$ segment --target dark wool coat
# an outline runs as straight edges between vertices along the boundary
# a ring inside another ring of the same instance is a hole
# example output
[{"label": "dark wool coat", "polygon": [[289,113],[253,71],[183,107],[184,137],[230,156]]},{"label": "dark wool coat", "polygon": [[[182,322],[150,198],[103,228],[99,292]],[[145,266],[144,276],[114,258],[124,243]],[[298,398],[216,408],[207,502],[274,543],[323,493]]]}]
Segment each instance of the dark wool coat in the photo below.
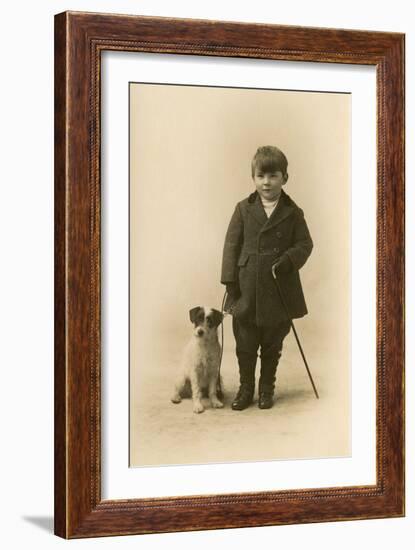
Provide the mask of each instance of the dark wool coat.
[{"label": "dark wool coat", "polygon": [[242,295],[236,301],[229,296],[225,304],[225,311],[231,311],[236,319],[255,322],[259,326],[273,326],[287,319],[285,311],[272,275],[272,265],[284,254],[288,255],[292,265],[291,272],[277,275],[291,318],[303,317],[307,312],[298,270],[304,265],[312,250],[313,243],[302,211],[286,193],[282,190],[279,202],[268,219],[257,191],[236,205],[226,236],[223,254],[221,282],[225,284],[238,281]]}]

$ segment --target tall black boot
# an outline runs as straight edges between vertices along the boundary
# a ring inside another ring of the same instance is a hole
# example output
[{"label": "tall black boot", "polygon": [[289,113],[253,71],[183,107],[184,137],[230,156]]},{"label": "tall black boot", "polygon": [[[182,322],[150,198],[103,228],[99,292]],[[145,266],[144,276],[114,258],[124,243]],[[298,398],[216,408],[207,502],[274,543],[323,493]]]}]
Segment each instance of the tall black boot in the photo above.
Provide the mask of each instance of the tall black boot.
[{"label": "tall black boot", "polygon": [[237,394],[231,406],[233,410],[244,410],[252,403],[254,394],[255,384],[255,371],[257,356],[258,355],[244,352],[239,352],[238,355],[239,370],[240,376],[240,386]]},{"label": "tall black boot", "polygon": [[280,351],[278,354],[269,355],[265,357],[261,357],[261,371],[258,390],[259,395],[258,400],[258,407],[261,409],[267,409],[272,408],[274,401],[274,393],[277,367],[281,353]]},{"label": "tall black boot", "polygon": [[274,401],[274,385],[267,385],[263,384],[259,391],[258,406],[261,409],[268,409],[273,407]]},{"label": "tall black boot", "polygon": [[272,407],[274,403],[274,392],[277,367],[282,353],[283,341],[289,332],[291,327],[291,322],[288,320],[281,323],[276,327],[269,329],[264,329],[265,331],[263,343],[261,343],[261,370],[259,384],[259,393],[258,406],[262,409],[267,409]]}]

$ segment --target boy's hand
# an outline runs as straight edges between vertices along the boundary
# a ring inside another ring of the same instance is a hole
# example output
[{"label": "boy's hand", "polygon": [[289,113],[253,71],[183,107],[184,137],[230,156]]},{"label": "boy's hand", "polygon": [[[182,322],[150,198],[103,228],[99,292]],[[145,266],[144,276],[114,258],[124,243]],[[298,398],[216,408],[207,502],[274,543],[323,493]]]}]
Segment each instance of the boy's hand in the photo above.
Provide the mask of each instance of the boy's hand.
[{"label": "boy's hand", "polygon": [[236,299],[240,297],[241,294],[238,282],[232,282],[226,284],[226,290],[228,294],[231,298],[236,300]]},{"label": "boy's hand", "polygon": [[289,273],[292,269],[292,263],[288,255],[286,254],[285,254],[279,258],[272,266],[272,274],[275,279],[278,273],[284,274]]}]

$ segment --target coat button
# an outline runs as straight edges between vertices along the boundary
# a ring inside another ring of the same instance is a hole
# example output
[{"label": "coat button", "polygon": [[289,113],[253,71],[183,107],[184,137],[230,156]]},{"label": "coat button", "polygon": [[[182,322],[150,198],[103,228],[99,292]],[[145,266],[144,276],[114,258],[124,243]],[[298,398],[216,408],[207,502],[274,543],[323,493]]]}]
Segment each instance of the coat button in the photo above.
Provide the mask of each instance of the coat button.
[{"label": "coat button", "polygon": [[279,252],[279,248],[274,248],[273,251],[277,253]]},{"label": "coat button", "polygon": [[282,233],[278,231],[276,234],[277,238],[281,238],[282,237]]}]

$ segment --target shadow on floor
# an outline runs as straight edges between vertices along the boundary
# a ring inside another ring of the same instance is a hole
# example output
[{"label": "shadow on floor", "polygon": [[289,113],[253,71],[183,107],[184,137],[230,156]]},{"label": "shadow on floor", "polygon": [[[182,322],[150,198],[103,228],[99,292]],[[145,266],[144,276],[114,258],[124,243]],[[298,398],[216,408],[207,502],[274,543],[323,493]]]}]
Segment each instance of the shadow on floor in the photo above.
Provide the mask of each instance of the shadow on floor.
[{"label": "shadow on floor", "polygon": [[49,516],[23,516],[22,519],[50,533],[54,533],[54,522],[53,517]]},{"label": "shadow on floor", "polygon": [[276,395],[276,402],[281,404],[282,403],[288,403],[294,401],[305,401],[309,400],[310,396],[314,398],[313,389],[291,389],[282,393],[279,393],[277,388]]}]

